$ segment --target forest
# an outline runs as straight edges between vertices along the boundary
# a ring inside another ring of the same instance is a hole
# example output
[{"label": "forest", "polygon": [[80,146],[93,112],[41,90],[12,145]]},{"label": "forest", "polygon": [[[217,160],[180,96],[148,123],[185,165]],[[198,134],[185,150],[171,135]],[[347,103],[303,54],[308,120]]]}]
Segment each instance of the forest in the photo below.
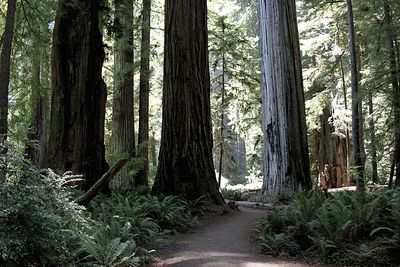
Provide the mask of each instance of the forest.
[{"label": "forest", "polygon": [[400,266],[400,2],[395,0],[80,0],[0,0],[0,267],[75,266],[239,266]]}]

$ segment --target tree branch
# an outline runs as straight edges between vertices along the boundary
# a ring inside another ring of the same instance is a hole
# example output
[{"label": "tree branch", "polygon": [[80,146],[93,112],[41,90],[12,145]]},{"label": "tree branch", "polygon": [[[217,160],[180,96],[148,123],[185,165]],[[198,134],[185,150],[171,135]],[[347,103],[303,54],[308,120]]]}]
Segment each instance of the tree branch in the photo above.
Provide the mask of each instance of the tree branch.
[{"label": "tree branch", "polygon": [[77,199],[75,201],[77,204],[82,205],[87,205],[102,189],[106,184],[110,182],[122,168],[126,163],[128,159],[121,159],[100,178],[89,190]]}]

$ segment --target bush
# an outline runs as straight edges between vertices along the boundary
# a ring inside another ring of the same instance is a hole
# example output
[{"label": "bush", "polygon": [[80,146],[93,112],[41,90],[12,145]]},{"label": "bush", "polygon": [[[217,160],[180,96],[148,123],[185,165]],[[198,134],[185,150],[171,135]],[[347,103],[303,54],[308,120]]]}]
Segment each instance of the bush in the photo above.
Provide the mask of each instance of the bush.
[{"label": "bush", "polygon": [[225,199],[237,201],[241,201],[242,199],[242,191],[239,189],[231,189],[223,188],[222,190],[222,194]]},{"label": "bush", "polygon": [[84,209],[71,201],[68,191],[62,185],[67,182],[65,177],[59,177],[50,173],[43,173],[22,158],[12,156],[8,158],[7,180],[0,185],[0,266],[29,266],[66,265],[72,262],[78,245],[78,238],[89,222],[84,215]]},{"label": "bush", "polygon": [[346,192],[331,196],[327,198],[319,192],[304,193],[297,195],[290,204],[270,214],[262,221],[258,234],[258,242],[261,248],[268,254],[278,255],[283,251],[293,256],[305,256],[315,258],[328,263],[351,264],[352,266],[369,264],[382,265],[398,264],[400,260],[399,256],[400,248],[400,190],[386,190],[369,193]]},{"label": "bush", "polygon": [[137,266],[147,262],[149,257],[149,250],[171,233],[188,231],[199,224],[196,216],[204,214],[207,203],[203,197],[191,202],[175,196],[158,197],[149,195],[149,188],[140,188],[132,193],[117,194],[110,198],[99,195],[92,201],[87,210],[73,201],[81,191],[68,189],[64,186],[76,178],[71,176],[60,177],[49,171],[40,171],[22,158],[9,155],[7,159],[8,165],[6,182],[0,184],[0,266]]},{"label": "bush", "polygon": [[[157,244],[165,240],[166,235],[177,232],[185,232],[198,225],[197,216],[203,214],[207,203],[203,197],[193,201],[189,201],[175,196],[168,196],[161,198],[147,194],[143,195],[144,191],[141,189],[125,195],[117,194],[110,198],[99,196],[94,199],[88,208],[91,212],[92,218],[96,221],[95,225],[91,227],[87,235],[83,235],[81,239],[80,265],[87,266],[99,265],[104,266],[104,262],[109,263],[105,266],[122,266],[123,260],[127,260],[130,266],[137,266],[134,264],[147,262],[150,256],[149,251]],[[120,247],[122,252],[115,250],[116,256],[110,252],[110,248],[114,248],[116,246]]]}]

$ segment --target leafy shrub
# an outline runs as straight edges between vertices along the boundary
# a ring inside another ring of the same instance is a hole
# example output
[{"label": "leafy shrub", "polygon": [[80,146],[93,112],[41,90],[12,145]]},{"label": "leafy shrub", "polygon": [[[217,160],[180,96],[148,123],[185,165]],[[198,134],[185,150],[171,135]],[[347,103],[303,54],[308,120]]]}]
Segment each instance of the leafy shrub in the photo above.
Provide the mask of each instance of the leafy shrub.
[{"label": "leafy shrub", "polygon": [[225,199],[231,200],[238,201],[242,200],[242,191],[238,189],[231,189],[223,188],[222,190],[222,194]]},{"label": "leafy shrub", "polygon": [[[121,227],[120,223],[114,222],[110,226],[103,223],[95,223],[91,229],[92,234],[82,236],[81,240],[80,259],[76,264],[79,266],[105,266],[109,267],[116,266],[139,266],[141,261],[140,257],[136,255],[137,248],[136,243],[132,240],[130,224],[128,223]],[[123,237],[114,237],[120,235]]]},{"label": "leafy shrub", "polygon": [[7,180],[0,185],[0,265],[11,266],[29,266],[66,265],[72,262],[77,246],[80,233],[86,228],[88,221],[84,215],[84,209],[71,201],[69,193],[62,185],[68,182],[67,178],[40,171],[22,158],[14,156],[8,156]]},{"label": "leafy shrub", "polygon": [[296,196],[290,204],[268,215],[261,223],[258,233],[258,242],[260,246],[267,254],[279,255],[283,250],[293,256],[299,255],[316,257],[325,262],[356,265],[375,264],[382,265],[398,264],[400,260],[399,256],[400,248],[400,190],[386,190],[367,193],[344,192],[327,198],[322,194],[318,192],[303,193]]},{"label": "leafy shrub", "polygon": [[[204,197],[191,201],[185,200],[179,197],[174,196],[158,197],[142,193],[146,191],[141,189],[124,195],[120,194],[115,194],[110,198],[106,198],[102,196],[97,196],[88,208],[91,212],[92,217],[96,223],[90,229],[81,239],[81,249],[79,255],[79,263],[83,266],[93,266],[97,265],[106,266],[126,266],[120,264],[127,264],[134,267],[138,263],[145,263],[149,255],[150,248],[160,242],[164,241],[166,235],[176,232],[184,232],[189,230],[198,225],[197,216],[203,214],[207,203]],[[110,252],[111,247],[114,251],[115,255]],[[104,265],[106,261],[108,265]]]}]

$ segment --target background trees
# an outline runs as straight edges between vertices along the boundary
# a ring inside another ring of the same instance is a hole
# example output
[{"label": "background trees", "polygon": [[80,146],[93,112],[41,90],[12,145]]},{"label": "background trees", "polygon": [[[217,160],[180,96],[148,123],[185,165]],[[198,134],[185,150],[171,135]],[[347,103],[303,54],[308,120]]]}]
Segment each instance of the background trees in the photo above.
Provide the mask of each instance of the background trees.
[{"label": "background trees", "polygon": [[[263,175],[263,149],[260,81],[257,3],[249,1],[212,0],[209,4],[208,24],[209,32],[211,88],[211,111],[214,145],[213,152],[214,166],[222,165],[222,177],[224,182],[243,183],[258,181]],[[353,147],[350,110],[351,98],[351,72],[347,20],[347,6],[345,2],[329,3],[325,1],[297,1],[301,51],[302,55],[307,122],[313,182],[322,177],[330,187],[354,184],[349,158]],[[133,75],[129,105],[134,107],[122,110],[129,112],[129,129],[138,129],[134,134],[128,134],[130,147],[137,147],[134,159],[128,167],[131,179],[139,171],[142,161],[146,162],[146,142],[150,149],[148,178],[150,186],[154,182],[156,167],[154,163],[160,147],[161,131],[161,107],[163,80],[164,22],[163,1],[157,0],[151,2],[134,1],[128,5],[132,10],[130,21],[133,43],[128,45],[128,39],[117,34],[121,29],[118,25],[116,3],[104,0],[100,8],[100,30],[104,36],[105,62],[102,72],[108,93],[105,116],[105,148],[108,162],[113,163],[118,158],[126,156],[113,150],[116,140],[116,121],[119,105],[113,103],[119,97],[111,89],[123,84],[125,74]],[[364,103],[360,122],[364,127],[364,137],[360,143],[362,160],[365,167],[366,182],[377,179],[381,182],[388,180],[392,164],[394,182],[396,175],[396,143],[395,110],[396,100],[393,74],[398,72],[398,36],[399,6],[396,1],[376,1],[372,3],[358,1],[353,3],[359,86],[359,100]],[[50,54],[56,8],[54,1],[29,0],[16,3],[16,20],[10,66],[11,73],[8,97],[9,108],[8,123],[10,139],[16,146],[18,153],[25,154],[39,165],[45,166],[47,152],[43,141],[49,138],[51,81]],[[119,62],[113,59],[120,49],[114,44],[116,38],[125,44],[120,47],[132,49],[135,56],[132,62],[117,72]],[[148,77],[149,90],[143,89],[140,97],[140,71],[143,77],[146,86]],[[146,129],[146,90],[149,96],[148,125]],[[144,171],[134,180],[140,185],[145,184]],[[225,88],[224,100],[225,104],[221,103],[221,90],[223,83]],[[141,43],[142,37],[145,42],[147,31],[152,33],[150,41]],[[7,12],[7,2],[0,5],[3,15]],[[5,16],[0,21],[1,31],[5,29]],[[222,163],[219,159],[222,144],[224,148]],[[146,72],[147,53],[150,61]],[[221,122],[221,114],[225,114],[223,126]],[[150,11],[151,29],[147,19]],[[392,38],[393,50],[388,44]],[[145,142],[147,132],[150,138]]]}]

